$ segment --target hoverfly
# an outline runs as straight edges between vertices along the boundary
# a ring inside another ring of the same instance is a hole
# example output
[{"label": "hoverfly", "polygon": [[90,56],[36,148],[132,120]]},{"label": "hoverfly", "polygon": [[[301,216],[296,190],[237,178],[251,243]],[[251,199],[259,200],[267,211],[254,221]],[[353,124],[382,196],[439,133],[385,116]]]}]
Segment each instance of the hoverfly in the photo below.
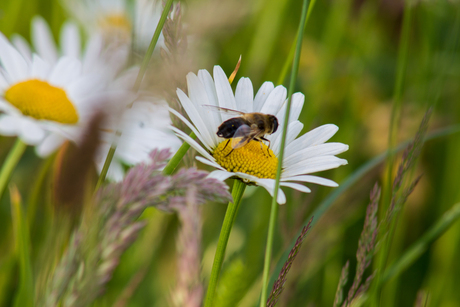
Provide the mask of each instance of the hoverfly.
[{"label": "hoverfly", "polygon": [[255,112],[248,113],[212,105],[201,105],[215,111],[237,116],[238,117],[233,117],[225,121],[218,127],[217,136],[228,139],[226,146],[227,146],[231,138],[231,144],[232,150],[225,156],[228,156],[233,150],[244,146],[252,140],[259,141],[257,142],[268,141],[270,149],[270,141],[263,136],[272,134],[278,130],[278,120],[274,115]]}]

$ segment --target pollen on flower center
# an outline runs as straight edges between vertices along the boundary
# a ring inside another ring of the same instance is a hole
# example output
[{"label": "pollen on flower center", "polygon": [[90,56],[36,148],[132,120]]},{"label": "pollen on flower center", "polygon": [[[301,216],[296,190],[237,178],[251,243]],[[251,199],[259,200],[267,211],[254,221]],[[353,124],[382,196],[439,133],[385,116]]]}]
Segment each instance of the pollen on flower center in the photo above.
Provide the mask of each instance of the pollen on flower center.
[{"label": "pollen on flower center", "polygon": [[11,104],[22,112],[22,114],[41,120],[48,120],[58,122],[64,124],[74,124],[78,122],[78,115],[74,106],[67,96],[66,92],[62,89],[51,85],[47,82],[35,79],[33,79],[17,83],[5,91],[5,99]]},{"label": "pollen on flower center", "polygon": [[251,141],[242,147],[232,150],[231,144],[231,140],[223,140],[215,149],[212,154],[218,164],[225,168],[227,171],[234,172],[240,172],[255,176],[259,178],[269,178],[274,179],[276,175],[278,160],[271,149],[269,149],[267,145],[257,141]]}]

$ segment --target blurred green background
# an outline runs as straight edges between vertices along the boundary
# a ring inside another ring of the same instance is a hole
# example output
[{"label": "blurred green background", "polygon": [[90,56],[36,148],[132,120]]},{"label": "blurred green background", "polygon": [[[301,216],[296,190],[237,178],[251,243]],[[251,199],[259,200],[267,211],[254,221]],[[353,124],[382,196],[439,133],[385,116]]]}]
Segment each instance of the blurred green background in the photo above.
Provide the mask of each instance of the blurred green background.
[{"label": "blurred green background", "polygon": [[[307,96],[300,120],[305,124],[304,132],[322,124],[333,123],[341,128],[331,141],[349,144],[350,150],[339,156],[348,160],[349,165],[319,174],[341,184],[366,163],[388,148],[390,122],[395,93],[403,20],[408,20],[407,57],[401,92],[401,114],[397,132],[397,144],[413,137],[427,108],[434,106],[429,132],[458,125],[460,116],[460,54],[457,47],[460,34],[460,1],[412,1],[407,5],[401,0],[316,0],[306,27],[296,89]],[[300,16],[301,1],[275,0],[237,1],[227,14],[235,13],[235,18],[222,18],[221,24],[213,19],[213,13],[205,10],[210,1],[184,1],[185,12],[194,13],[195,6],[204,10],[202,18],[212,20],[218,25],[217,30],[199,29],[191,22],[187,29],[202,52],[193,64],[198,69],[212,70],[213,65],[221,65],[229,76],[240,54],[243,60],[236,79],[242,76],[251,78],[256,91],[265,80],[288,85],[289,80],[279,80],[284,64],[294,42]],[[385,164],[381,163],[369,171],[335,200],[309,233],[290,273],[278,306],[332,306],[342,266],[350,259],[350,276],[354,276],[355,256],[370,190],[376,181],[385,186]],[[176,279],[176,237],[179,224],[176,216],[149,209],[143,216],[149,223],[135,244],[124,254],[105,295],[96,302],[94,306],[111,306],[124,295],[130,297],[126,306],[168,306],[170,293]],[[390,261],[396,259],[449,209],[460,200],[460,133],[451,134],[431,140],[425,144],[413,176],[424,175],[403,209],[391,245]],[[218,292],[219,306],[254,306],[258,303],[271,198],[263,188],[249,187],[246,192],[231,236]],[[460,224],[456,223],[401,275],[389,281],[382,289],[380,306],[413,306],[419,289],[428,295],[429,306],[460,306]],[[59,1],[45,0],[2,0],[0,4],[0,31],[7,36],[17,32],[30,40],[30,19],[38,13],[48,21],[56,38],[67,16]],[[315,209],[334,189],[311,185],[312,194],[305,194],[287,189],[288,204],[280,207],[273,261],[277,262]],[[0,306],[11,306],[18,281],[18,267],[14,254],[9,196],[6,192],[0,204]],[[34,273],[38,275],[49,255],[50,225],[53,216],[48,194],[52,181],[51,171],[40,190],[36,216],[31,226],[31,251]],[[226,205],[209,203],[203,207],[203,250],[202,275],[206,286]],[[39,159],[30,147],[13,174],[12,182],[17,184],[27,206],[31,198],[35,177],[46,162]],[[4,160],[14,140],[8,137],[0,137],[0,162]],[[213,6],[225,3],[212,1]]]}]

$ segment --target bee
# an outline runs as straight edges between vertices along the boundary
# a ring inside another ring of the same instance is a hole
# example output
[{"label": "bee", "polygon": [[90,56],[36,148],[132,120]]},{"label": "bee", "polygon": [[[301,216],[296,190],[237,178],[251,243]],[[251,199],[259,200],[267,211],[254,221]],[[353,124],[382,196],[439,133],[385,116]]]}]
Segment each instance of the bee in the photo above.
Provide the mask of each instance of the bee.
[{"label": "bee", "polygon": [[233,150],[244,146],[252,140],[260,142],[262,147],[262,141],[267,141],[269,144],[268,148],[270,148],[270,141],[263,136],[270,135],[277,131],[279,123],[277,118],[273,115],[256,112],[246,113],[239,111],[211,105],[204,105],[202,106],[212,110],[231,115],[234,115],[238,117],[233,117],[225,121],[218,127],[217,136],[227,139],[229,139],[224,148],[226,147],[231,139],[231,145],[232,149],[226,156],[230,155]]}]

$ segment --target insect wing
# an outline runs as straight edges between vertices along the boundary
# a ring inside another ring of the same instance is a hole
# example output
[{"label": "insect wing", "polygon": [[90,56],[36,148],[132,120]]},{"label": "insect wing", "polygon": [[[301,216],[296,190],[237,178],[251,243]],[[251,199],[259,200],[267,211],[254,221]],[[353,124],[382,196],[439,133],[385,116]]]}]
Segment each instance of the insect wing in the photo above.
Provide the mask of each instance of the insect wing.
[{"label": "insect wing", "polygon": [[202,107],[212,111],[222,113],[231,115],[236,116],[241,116],[245,114],[244,112],[239,111],[231,109],[221,107],[212,105],[202,105]]},{"label": "insect wing", "polygon": [[248,143],[249,141],[253,139],[255,135],[254,133],[248,125],[244,124],[243,123],[236,131],[232,138],[231,145],[233,149],[236,149],[241,147]]}]

